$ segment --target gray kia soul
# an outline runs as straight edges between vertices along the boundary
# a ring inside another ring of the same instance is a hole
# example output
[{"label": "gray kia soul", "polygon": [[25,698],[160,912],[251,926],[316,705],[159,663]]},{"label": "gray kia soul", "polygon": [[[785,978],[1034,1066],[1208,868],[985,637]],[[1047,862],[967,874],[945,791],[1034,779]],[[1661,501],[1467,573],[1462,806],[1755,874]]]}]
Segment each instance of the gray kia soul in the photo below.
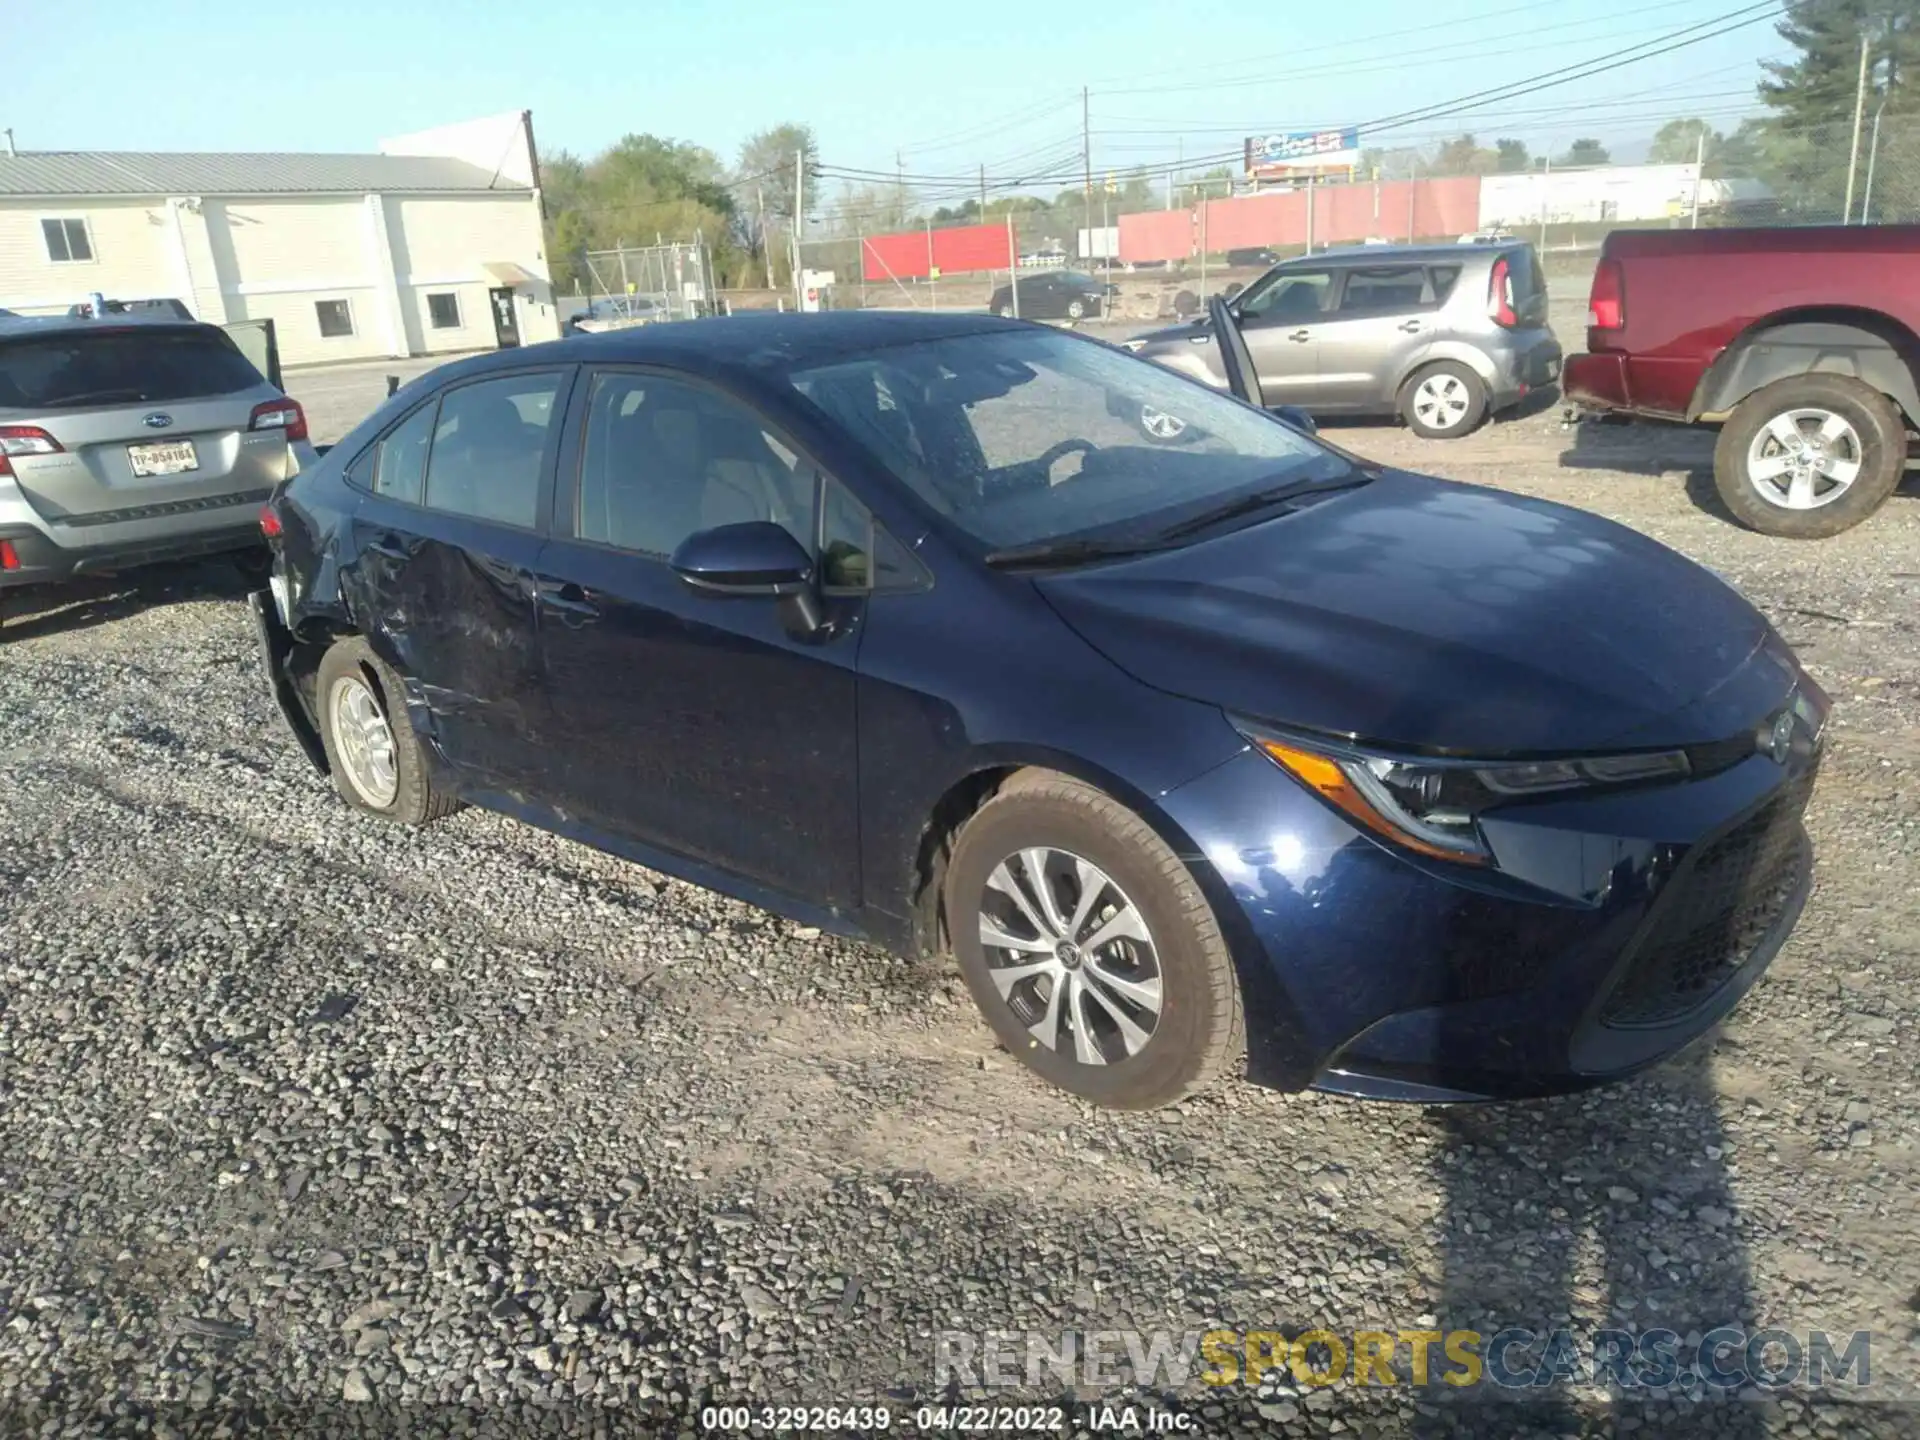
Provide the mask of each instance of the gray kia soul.
[{"label": "gray kia soul", "polygon": [[315,459],[300,406],[267,380],[221,327],[174,319],[114,315],[105,319],[0,317],[0,608],[17,588],[159,561],[247,548],[259,544],[258,512],[275,485]]},{"label": "gray kia soul", "polygon": [[[1358,246],[1280,262],[1231,301],[1270,407],[1295,406],[1315,416],[1398,414],[1421,436],[1452,439],[1473,430],[1487,415],[1513,406],[1558,379],[1562,349],[1547,326],[1547,286],[1530,244],[1404,247]],[[1227,384],[1209,322],[1204,318],[1123,341],[1126,349],[1222,389]],[[1186,426],[1178,416],[1156,413],[1133,417],[1149,438],[1175,443]]]}]

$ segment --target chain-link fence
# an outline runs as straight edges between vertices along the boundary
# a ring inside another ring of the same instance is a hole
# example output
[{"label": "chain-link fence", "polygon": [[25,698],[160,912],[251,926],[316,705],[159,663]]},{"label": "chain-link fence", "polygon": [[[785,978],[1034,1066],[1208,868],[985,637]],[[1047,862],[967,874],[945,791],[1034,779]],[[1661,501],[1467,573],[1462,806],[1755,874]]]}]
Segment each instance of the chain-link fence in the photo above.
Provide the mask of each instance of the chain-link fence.
[{"label": "chain-link fence", "polygon": [[629,321],[637,323],[683,319],[714,312],[719,307],[708,246],[702,238],[689,243],[663,243],[587,252],[584,257],[587,278],[584,310],[614,322]]}]

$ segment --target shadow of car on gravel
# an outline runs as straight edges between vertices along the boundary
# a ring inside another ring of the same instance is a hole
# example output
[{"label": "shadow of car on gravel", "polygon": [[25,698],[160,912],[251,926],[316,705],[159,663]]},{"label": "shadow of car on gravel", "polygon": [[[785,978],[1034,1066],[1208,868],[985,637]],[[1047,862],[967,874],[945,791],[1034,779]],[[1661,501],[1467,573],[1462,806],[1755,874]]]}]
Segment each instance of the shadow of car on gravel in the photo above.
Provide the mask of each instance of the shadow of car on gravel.
[{"label": "shadow of car on gravel", "polygon": [[76,631],[127,619],[148,609],[187,600],[214,598],[243,601],[248,591],[260,585],[262,572],[251,553],[158,564],[125,571],[0,593],[0,645]]},{"label": "shadow of car on gravel", "polygon": [[1720,1327],[1753,1327],[1756,1323],[1748,1260],[1727,1169],[1730,1152],[1711,1069],[1709,1041],[1625,1085],[1548,1100],[1509,1105],[1436,1107],[1430,1113],[1446,1135],[1443,1194],[1436,1236],[1440,1270],[1432,1307],[1438,1331],[1477,1331],[1485,1374],[1476,1386],[1430,1385],[1416,1432],[1422,1436],[1610,1434],[1628,1416],[1662,1434],[1666,1426],[1743,1440],[1766,1432],[1765,1408],[1726,1391],[1690,1389],[1691,1405],[1676,1390],[1617,1388],[1609,1405],[1588,1383],[1606,1371],[1596,1353],[1618,1355],[1629,1371],[1666,1348],[1681,1367],[1694,1363],[1701,1337]]}]

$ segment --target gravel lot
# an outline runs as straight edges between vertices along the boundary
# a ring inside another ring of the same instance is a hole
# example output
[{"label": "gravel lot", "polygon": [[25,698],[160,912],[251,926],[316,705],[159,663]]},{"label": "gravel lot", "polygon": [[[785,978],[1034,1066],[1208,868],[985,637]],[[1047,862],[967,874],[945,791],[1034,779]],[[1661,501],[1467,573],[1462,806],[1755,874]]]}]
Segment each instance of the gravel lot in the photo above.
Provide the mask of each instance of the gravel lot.
[{"label": "gravel lot", "polygon": [[[1872,1330],[1874,1396],[1920,1395],[1920,1021],[1920,487],[1837,540],[1798,546],[1741,532],[1706,506],[1707,436],[1632,427],[1569,434],[1539,413],[1439,446],[1384,426],[1339,427],[1329,437],[1370,456],[1571,502],[1624,520],[1718,569],[1767,611],[1837,700],[1834,743],[1813,808],[1817,888],[1795,939],[1714,1044],[1626,1087],[1556,1102],[1451,1111],[1279,1095],[1237,1083],[1171,1113],[1102,1115],[1041,1087],[994,1047],[954,972],[902,964],[493,816],[470,811],[417,835],[354,818],[306,767],[266,696],[236,583],[212,564],[72,592],[8,625],[0,670],[0,1430],[12,1425],[213,1434],[228,1406],[262,1406],[277,1429],[525,1432],[697,1433],[703,1400],[888,1401],[901,1429],[933,1391],[936,1330],[1632,1327]],[[1338,1387],[1186,1393],[1202,1434],[1596,1434],[1606,1420],[1577,1399],[1526,1411],[1476,1393]],[[1773,1405],[1664,1403],[1623,1417],[1663,1433],[1908,1434],[1915,1410],[1792,1395]],[[380,390],[388,365],[294,377],[322,440],[334,438]]]}]

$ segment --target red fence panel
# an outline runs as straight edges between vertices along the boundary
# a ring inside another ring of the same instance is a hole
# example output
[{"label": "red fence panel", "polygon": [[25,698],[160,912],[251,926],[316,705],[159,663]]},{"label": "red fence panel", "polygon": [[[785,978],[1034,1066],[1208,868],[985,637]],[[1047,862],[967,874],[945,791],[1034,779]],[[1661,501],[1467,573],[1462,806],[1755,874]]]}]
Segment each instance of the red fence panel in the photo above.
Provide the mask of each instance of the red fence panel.
[{"label": "red fence panel", "polygon": [[1008,227],[1003,223],[939,229],[932,231],[933,262],[943,275],[1009,269],[1014,265],[1012,239]]},{"label": "red fence panel", "polygon": [[[1312,240],[1314,245],[1356,243],[1371,237],[1393,240],[1448,238],[1479,229],[1479,177],[1443,177],[1406,181],[1361,182],[1313,187]],[[1253,247],[1304,248],[1308,241],[1308,196],[1303,189],[1205,202],[1204,211],[1154,211],[1120,216],[1120,259],[1126,263],[1186,259],[1203,244],[1210,253]]]},{"label": "red fence panel", "polygon": [[1008,269],[1013,267],[1013,242],[1005,223],[890,233],[866,237],[862,245],[862,273],[867,282],[883,282],[895,279],[928,278],[936,267],[942,275]]},{"label": "red fence panel", "polygon": [[1118,217],[1119,239],[1119,259],[1124,263],[1134,263],[1181,260],[1193,253],[1195,246],[1195,214],[1192,210],[1180,209],[1123,214]]},{"label": "red fence panel", "polygon": [[924,278],[930,275],[933,262],[931,242],[927,230],[918,230],[865,237],[862,246],[862,265],[864,278],[870,282],[883,282],[898,278]]}]

